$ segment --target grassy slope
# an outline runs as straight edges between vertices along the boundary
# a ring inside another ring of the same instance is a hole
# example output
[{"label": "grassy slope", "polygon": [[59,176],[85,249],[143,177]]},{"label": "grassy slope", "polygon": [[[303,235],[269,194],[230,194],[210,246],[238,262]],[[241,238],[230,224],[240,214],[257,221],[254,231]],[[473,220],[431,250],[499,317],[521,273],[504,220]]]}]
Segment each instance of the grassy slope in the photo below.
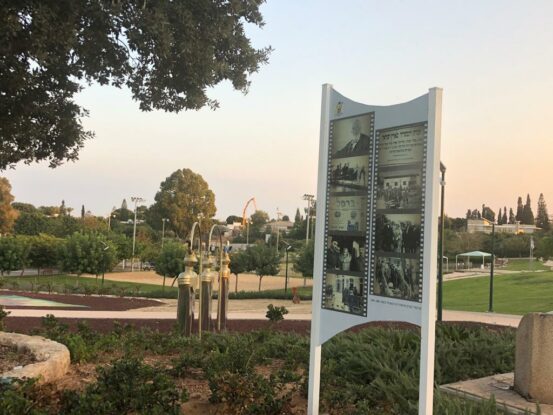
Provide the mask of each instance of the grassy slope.
[{"label": "grassy slope", "polygon": [[[512,314],[524,314],[530,312],[545,312],[553,310],[553,272],[526,272],[514,274],[497,276],[494,279],[494,311],[499,313]],[[475,311],[487,311],[489,294],[489,277],[481,277],[450,281],[444,283],[444,308],[456,310]]]},{"label": "grassy slope", "polygon": [[551,267],[546,266],[542,263],[534,259],[531,263],[528,259],[509,259],[508,264],[504,267],[500,268],[502,269],[514,271],[526,271],[530,270],[535,271],[542,270],[546,271],[550,271]]}]

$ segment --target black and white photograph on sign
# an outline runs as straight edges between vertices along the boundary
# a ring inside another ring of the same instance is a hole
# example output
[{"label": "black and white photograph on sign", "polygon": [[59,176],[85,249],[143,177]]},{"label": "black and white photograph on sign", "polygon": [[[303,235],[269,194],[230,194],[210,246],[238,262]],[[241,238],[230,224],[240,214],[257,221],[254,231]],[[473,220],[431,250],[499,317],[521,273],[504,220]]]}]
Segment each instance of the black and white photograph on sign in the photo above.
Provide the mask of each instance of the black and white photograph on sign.
[{"label": "black and white photograph on sign", "polygon": [[363,277],[335,274],[327,274],[325,281],[325,293],[324,308],[362,315],[364,311],[363,296],[364,292],[363,281]]},{"label": "black and white photograph on sign", "polygon": [[421,183],[421,173],[420,169],[403,169],[397,170],[380,171],[378,175],[377,184],[377,190],[376,209],[420,209],[421,205],[421,196],[422,192]]},{"label": "black and white photograph on sign", "polygon": [[343,157],[351,157],[351,156],[368,154],[372,146],[372,114],[366,114],[360,116],[333,121],[332,146],[332,158]]},{"label": "black and white photograph on sign", "polygon": [[342,271],[346,272],[351,271],[364,271],[365,267],[365,260],[366,256],[365,251],[365,237],[343,236],[327,236],[327,264],[326,268],[327,272],[331,272]]},{"label": "black and white photograph on sign", "polygon": [[377,256],[375,262],[375,273],[372,281],[371,294],[402,299],[420,301],[420,295],[419,260],[400,257],[389,257]]},{"label": "black and white photograph on sign", "polygon": [[336,196],[330,197],[328,208],[328,231],[366,231],[366,218],[367,196],[354,195],[352,196]]},{"label": "black and white photograph on sign", "polygon": [[331,192],[343,192],[367,189],[368,182],[370,173],[369,168],[369,156],[359,156],[342,159],[333,160],[330,169],[330,176]]},{"label": "black and white photograph on sign", "polygon": [[418,253],[420,246],[420,236],[421,232],[420,219],[420,214],[387,214],[377,213],[375,224],[375,247],[376,251],[392,252],[406,254],[414,254]]},{"label": "black and white photograph on sign", "polygon": [[417,125],[401,127],[379,131],[378,138],[378,161],[380,166],[387,165],[398,165],[422,162],[424,157],[424,147],[426,131],[426,124],[417,124]]}]

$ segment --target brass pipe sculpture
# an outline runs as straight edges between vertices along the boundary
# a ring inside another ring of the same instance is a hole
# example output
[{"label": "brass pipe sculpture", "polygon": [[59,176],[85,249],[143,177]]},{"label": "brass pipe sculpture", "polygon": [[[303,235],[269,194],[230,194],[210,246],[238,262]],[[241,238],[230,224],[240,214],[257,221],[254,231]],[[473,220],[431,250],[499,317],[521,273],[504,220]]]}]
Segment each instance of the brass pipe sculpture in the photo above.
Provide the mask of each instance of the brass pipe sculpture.
[{"label": "brass pipe sculpture", "polygon": [[[218,277],[219,281],[218,287],[217,308],[217,331],[221,331],[221,328],[226,329],[226,319],[228,308],[228,277],[231,272],[224,273],[225,267],[225,258],[227,260],[226,265],[227,269],[230,262],[224,248],[221,230],[219,225],[213,225],[210,230],[208,241],[208,250],[211,246],[211,243],[213,232],[216,228],[218,234],[219,246],[219,273]],[[226,276],[225,280],[224,274]]]}]

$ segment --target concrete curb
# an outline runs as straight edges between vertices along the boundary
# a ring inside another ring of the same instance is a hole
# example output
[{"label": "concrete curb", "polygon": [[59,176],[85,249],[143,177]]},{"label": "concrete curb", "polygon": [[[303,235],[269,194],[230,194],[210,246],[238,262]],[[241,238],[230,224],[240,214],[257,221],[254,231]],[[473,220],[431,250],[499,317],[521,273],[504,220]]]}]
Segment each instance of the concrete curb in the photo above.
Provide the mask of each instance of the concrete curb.
[{"label": "concrete curb", "polygon": [[14,333],[0,332],[0,344],[15,347],[21,351],[29,351],[38,362],[0,374],[0,378],[38,378],[38,383],[45,383],[53,381],[60,378],[66,374],[70,365],[70,353],[66,346],[39,336],[31,336]]}]

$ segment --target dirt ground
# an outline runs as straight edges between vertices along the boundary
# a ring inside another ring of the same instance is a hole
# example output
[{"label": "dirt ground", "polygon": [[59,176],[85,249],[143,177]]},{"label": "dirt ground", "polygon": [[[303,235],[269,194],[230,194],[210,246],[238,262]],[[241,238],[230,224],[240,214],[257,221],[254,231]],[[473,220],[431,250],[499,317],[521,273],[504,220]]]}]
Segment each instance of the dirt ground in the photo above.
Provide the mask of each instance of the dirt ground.
[{"label": "dirt ground", "polygon": [[[134,272],[124,272],[110,273],[105,275],[106,280],[130,282],[145,284],[163,285],[163,278],[153,271],[136,271]],[[239,274],[238,279],[238,291],[257,291],[259,286],[259,279],[257,275],[251,274]],[[262,278],[261,290],[278,289],[283,289],[285,285],[285,278],[281,276],[266,276]],[[288,287],[300,287],[304,285],[304,278],[288,278]],[[234,292],[236,285],[236,276],[231,274],[230,281],[230,290]],[[312,286],[312,279],[306,279],[306,286]],[[172,279],[166,278],[166,284],[169,285],[172,283]],[[96,278],[96,276],[83,274],[84,277]],[[216,280],[214,284],[214,289],[218,289]]]}]

